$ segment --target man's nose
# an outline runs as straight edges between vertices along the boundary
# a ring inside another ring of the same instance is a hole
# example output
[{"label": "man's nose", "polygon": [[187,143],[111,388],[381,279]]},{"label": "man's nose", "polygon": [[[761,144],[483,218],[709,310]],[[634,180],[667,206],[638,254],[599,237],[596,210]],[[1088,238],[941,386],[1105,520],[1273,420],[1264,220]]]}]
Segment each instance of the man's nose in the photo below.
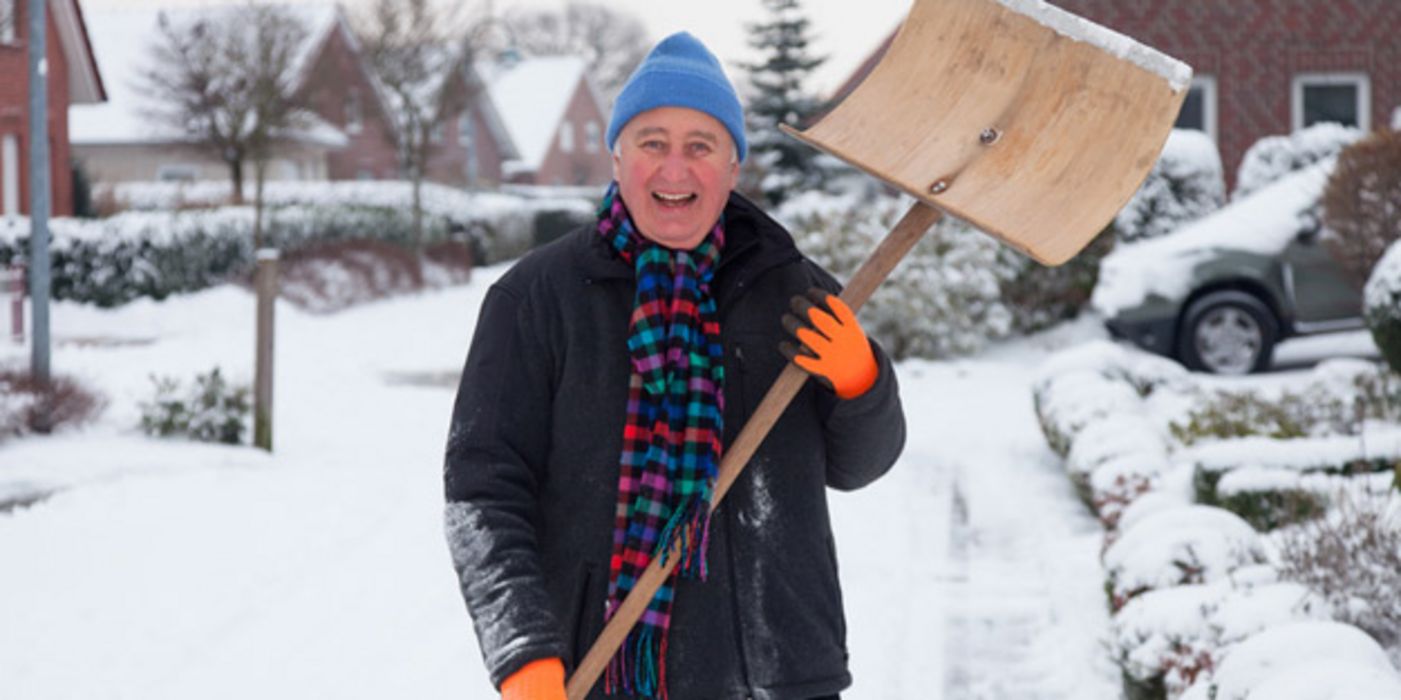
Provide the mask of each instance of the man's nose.
[{"label": "man's nose", "polygon": [[688,172],[689,168],[689,164],[683,153],[678,150],[672,150],[667,153],[663,159],[660,169],[662,175],[669,179],[677,179],[684,178]]}]

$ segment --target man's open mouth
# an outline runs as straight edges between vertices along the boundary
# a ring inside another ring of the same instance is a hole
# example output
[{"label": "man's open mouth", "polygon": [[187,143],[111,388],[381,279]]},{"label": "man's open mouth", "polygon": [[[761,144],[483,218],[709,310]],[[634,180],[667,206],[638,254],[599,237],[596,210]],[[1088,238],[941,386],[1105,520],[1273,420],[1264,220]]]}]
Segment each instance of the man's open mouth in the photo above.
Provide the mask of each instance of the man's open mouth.
[{"label": "man's open mouth", "polygon": [[697,197],[697,193],[666,193],[654,191],[651,193],[654,200],[664,207],[683,207],[688,205],[694,201]]}]

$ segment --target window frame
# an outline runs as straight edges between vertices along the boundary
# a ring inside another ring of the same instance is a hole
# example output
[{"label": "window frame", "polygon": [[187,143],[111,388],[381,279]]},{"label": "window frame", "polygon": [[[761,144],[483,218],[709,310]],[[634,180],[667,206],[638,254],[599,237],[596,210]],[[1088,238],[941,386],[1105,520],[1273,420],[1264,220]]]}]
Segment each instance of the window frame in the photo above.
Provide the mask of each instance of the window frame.
[{"label": "window frame", "polygon": [[573,124],[569,119],[562,120],[559,132],[558,142],[559,148],[562,153],[573,153],[575,148],[575,136]]},{"label": "window frame", "polygon": [[1306,87],[1353,86],[1357,88],[1358,122],[1355,126],[1365,132],[1371,131],[1371,87],[1369,74],[1361,71],[1338,71],[1334,72],[1303,72],[1295,74],[1291,80],[1291,131],[1298,131],[1304,128],[1304,92]]},{"label": "window frame", "polygon": [[1215,75],[1203,74],[1193,76],[1189,89],[1200,89],[1202,96],[1202,116],[1203,130],[1213,142],[1219,143],[1219,135],[1218,84]]}]

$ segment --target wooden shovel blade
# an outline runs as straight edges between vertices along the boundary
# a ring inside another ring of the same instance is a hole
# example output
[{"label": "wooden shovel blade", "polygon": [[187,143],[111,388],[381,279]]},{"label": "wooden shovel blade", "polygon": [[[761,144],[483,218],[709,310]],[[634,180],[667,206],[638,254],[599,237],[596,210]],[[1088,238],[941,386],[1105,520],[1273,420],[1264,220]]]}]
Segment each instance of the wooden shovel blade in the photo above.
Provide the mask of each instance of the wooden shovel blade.
[{"label": "wooden shovel blade", "polygon": [[1191,70],[1176,61],[1038,0],[917,0],[886,55],[851,95],[805,133],[786,128],[790,134],[992,234],[1044,264],[1057,265],[1071,258],[1103,229],[1142,183],[1165,143],[1185,96]]}]

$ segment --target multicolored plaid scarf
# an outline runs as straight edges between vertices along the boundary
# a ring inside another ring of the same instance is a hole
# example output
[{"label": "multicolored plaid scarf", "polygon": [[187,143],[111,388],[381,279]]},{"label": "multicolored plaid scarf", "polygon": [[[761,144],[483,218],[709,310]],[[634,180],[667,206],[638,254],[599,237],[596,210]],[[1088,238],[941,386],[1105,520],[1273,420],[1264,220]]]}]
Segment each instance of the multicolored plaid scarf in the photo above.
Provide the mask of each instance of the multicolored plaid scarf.
[{"label": "multicolored plaid scarf", "polygon": [[[666,557],[674,542],[680,542],[678,571],[683,577],[705,579],[711,496],[721,455],[724,371],[716,304],[709,287],[724,244],[723,219],[694,250],[673,250],[649,241],[636,231],[614,182],[600,206],[596,229],[621,259],[635,266],[636,290],[627,339],[631,368],[621,463],[607,611],[610,619],[655,556]],[[666,698],[665,661],[675,578],[664,583],[607,668],[606,693],[624,693],[650,698]]]}]

